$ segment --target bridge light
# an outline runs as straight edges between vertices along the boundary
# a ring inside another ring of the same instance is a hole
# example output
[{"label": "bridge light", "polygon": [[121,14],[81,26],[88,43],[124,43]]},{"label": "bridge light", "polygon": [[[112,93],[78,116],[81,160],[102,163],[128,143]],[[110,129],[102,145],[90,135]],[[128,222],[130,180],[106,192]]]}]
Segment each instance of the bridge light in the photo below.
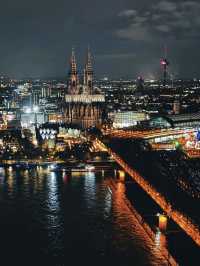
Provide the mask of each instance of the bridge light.
[{"label": "bridge light", "polygon": [[163,214],[159,214],[158,219],[159,217],[159,227],[160,231],[166,231],[167,227],[167,216]]},{"label": "bridge light", "polygon": [[119,174],[119,178],[121,182],[124,182],[125,178],[125,172],[121,170],[118,171]]}]

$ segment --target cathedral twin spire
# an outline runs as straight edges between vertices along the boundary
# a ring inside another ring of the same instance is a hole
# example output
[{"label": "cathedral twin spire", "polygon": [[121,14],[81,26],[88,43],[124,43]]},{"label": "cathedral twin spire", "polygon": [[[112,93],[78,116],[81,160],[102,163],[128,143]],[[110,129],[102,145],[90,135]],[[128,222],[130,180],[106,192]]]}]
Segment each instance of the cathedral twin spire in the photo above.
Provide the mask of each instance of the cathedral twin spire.
[{"label": "cathedral twin spire", "polygon": [[68,79],[68,93],[71,94],[78,94],[79,80],[78,78],[77,65],[76,63],[75,52],[73,48],[72,51],[70,62],[69,81]]},{"label": "cathedral twin spire", "polygon": [[79,80],[76,60],[74,48],[72,48],[72,52],[71,56],[70,65],[69,77],[68,84],[68,93],[71,94],[81,94],[79,93],[87,94],[92,94],[93,82],[93,77],[92,58],[91,53],[89,48],[88,47],[87,55],[86,64],[85,64],[83,81],[83,85],[80,85]]},{"label": "cathedral twin spire", "polygon": [[77,73],[77,67],[75,53],[74,48],[72,48],[72,53],[70,62],[71,66],[71,70],[70,74],[72,74],[72,72],[75,76]]}]

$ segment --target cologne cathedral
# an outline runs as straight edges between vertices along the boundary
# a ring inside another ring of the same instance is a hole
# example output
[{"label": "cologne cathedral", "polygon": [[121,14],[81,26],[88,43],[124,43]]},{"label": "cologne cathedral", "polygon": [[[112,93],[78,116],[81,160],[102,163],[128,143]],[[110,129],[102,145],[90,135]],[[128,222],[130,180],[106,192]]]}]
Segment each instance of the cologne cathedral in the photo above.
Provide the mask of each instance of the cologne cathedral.
[{"label": "cologne cathedral", "polygon": [[105,101],[105,96],[99,92],[97,93],[93,85],[93,71],[91,54],[88,48],[86,63],[83,74],[82,81],[78,74],[75,53],[73,49],[70,62],[70,69],[69,73],[67,90],[65,94],[64,105],[64,119],[66,123],[74,124],[79,126],[83,128],[87,128],[100,125],[102,121],[103,109]]}]

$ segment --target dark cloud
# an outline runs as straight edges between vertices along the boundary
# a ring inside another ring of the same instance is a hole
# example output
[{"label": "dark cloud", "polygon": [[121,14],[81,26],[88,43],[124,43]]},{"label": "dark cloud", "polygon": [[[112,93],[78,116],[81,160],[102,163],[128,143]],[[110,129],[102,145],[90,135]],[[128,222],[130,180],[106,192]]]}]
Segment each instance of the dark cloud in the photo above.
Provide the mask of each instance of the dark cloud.
[{"label": "dark cloud", "polygon": [[33,77],[58,76],[66,76],[71,47],[75,45],[80,69],[85,59],[85,52],[89,43],[95,55],[95,65],[97,76],[106,74],[112,76],[136,76],[143,73],[148,76],[159,71],[159,60],[163,53],[164,42],[169,48],[169,55],[171,63],[181,76],[190,76],[198,74],[199,64],[199,56],[200,10],[200,1],[144,0],[137,1],[127,0],[101,0],[76,0],[72,1],[62,0],[16,0],[18,1],[8,0],[1,3],[0,29],[1,34],[0,47],[0,72],[16,77],[33,76]]},{"label": "dark cloud", "polygon": [[160,11],[168,12],[172,12],[176,11],[177,5],[176,3],[170,1],[165,0],[161,1],[153,8]]},{"label": "dark cloud", "polygon": [[[163,38],[163,32],[166,38],[172,38],[176,39],[177,33],[183,40],[188,37],[195,36],[199,35],[200,25],[200,20],[198,15],[200,11],[200,3],[192,1],[182,2],[174,2],[165,0],[161,1],[154,5],[149,7],[150,11],[147,16],[145,10],[140,11],[134,10],[133,15],[127,27],[120,29],[116,31],[117,36],[124,38],[129,38],[133,40],[145,40],[147,41],[153,39]],[[126,10],[126,13],[124,13],[124,18],[127,13],[131,14],[131,10]],[[152,36],[152,38],[148,37]],[[120,13],[123,14],[123,12]],[[158,34],[161,33],[161,35]]]}]

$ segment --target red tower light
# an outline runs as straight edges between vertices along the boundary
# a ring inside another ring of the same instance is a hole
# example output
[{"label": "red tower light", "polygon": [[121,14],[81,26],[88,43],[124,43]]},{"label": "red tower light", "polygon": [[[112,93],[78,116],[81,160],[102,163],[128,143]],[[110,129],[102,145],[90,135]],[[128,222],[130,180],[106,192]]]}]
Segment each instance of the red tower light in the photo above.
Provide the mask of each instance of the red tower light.
[{"label": "red tower light", "polygon": [[169,65],[169,61],[168,63],[167,59],[161,59],[160,63],[161,63],[162,66],[168,66]]},{"label": "red tower light", "polygon": [[169,65],[169,61],[168,63],[167,59],[161,59],[160,62],[161,65],[164,66],[168,66]]}]

